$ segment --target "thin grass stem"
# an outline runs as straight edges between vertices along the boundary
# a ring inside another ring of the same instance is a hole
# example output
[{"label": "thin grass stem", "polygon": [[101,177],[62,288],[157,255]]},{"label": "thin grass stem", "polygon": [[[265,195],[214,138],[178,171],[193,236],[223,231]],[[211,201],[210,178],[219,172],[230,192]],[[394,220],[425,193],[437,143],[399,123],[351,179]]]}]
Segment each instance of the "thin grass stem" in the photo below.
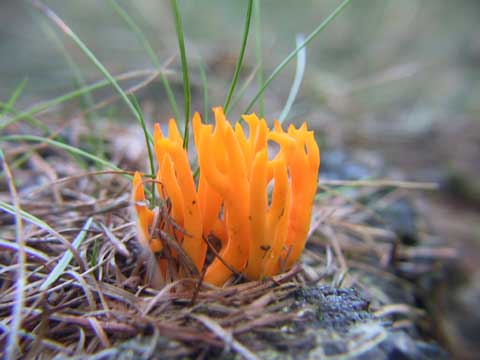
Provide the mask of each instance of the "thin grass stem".
[{"label": "thin grass stem", "polygon": [[169,103],[175,118],[179,120],[180,116],[176,100],[169,82],[163,70],[164,70],[156,53],[145,35],[129,14],[114,0],[109,0],[109,2],[114,11],[122,18],[134,33],[145,50],[150,60],[160,73],[160,77],[163,85],[166,92]]},{"label": "thin grass stem", "polygon": [[[80,88],[84,88],[87,84],[80,68],[68,51],[59,37],[50,24],[43,19],[41,19],[41,26],[47,36],[51,38],[58,50],[60,51],[73,74],[76,87]],[[96,125],[92,120],[92,116],[90,112],[84,111],[88,108],[94,108],[94,101],[91,92],[86,92],[81,94],[80,100],[80,105],[83,105],[83,109],[85,114],[85,119],[92,136],[87,139],[90,144],[95,150],[95,153],[98,154],[98,150],[101,146],[100,144],[101,140],[96,136]]]},{"label": "thin grass stem", "polygon": [[[28,78],[24,78],[14,90],[11,96],[5,105],[6,105],[6,108],[13,108],[18,99],[24,90],[28,82]],[[0,115],[3,115],[3,112],[0,112]]]},{"label": "thin grass stem", "polygon": [[[0,107],[6,109],[7,111],[16,113],[12,119],[0,125],[0,130],[5,127],[23,119],[27,119],[37,127],[47,132],[51,132],[49,130],[40,120],[32,118],[32,116],[62,103],[80,96],[87,92],[91,92],[102,88],[112,83],[107,79],[105,79],[94,83],[47,101],[39,103],[24,111],[18,113],[14,111],[14,109],[9,107],[2,103],[0,103]],[[138,70],[129,72],[116,77],[119,81],[131,79],[136,77],[150,75],[157,72],[153,70]]]},{"label": "thin grass stem", "polygon": [[[74,77],[80,88],[84,88],[87,84],[83,75],[78,65],[67,50],[63,43],[56,32],[53,29],[50,24],[43,19],[41,19],[42,28],[47,36],[51,38],[57,48],[61,53],[72,72]],[[91,92],[85,92],[81,94],[81,96],[88,107],[93,107],[94,103]]]},{"label": "thin grass stem", "polygon": [[5,119],[0,125],[0,130],[7,126],[12,124],[21,119],[25,119],[30,125],[34,126],[48,134],[50,133],[50,129],[38,119],[34,118],[27,114],[23,115],[18,113],[13,107],[5,103],[0,102],[0,108],[2,111],[2,117],[7,113],[13,115],[13,118],[8,120]]},{"label": "thin grass stem", "polygon": [[[72,39],[74,42],[80,49],[91,61],[110,83],[119,94],[138,122],[141,123],[141,116],[135,107],[129,99],[127,95],[119,85],[118,83],[105,67],[96,57],[90,49],[86,45],[76,34],[59,16],[43,3],[38,0],[31,0],[34,6],[44,13],[65,35]],[[149,132],[149,138],[151,138],[151,134]]]},{"label": "thin grass stem", "polygon": [[223,108],[225,114],[227,116],[229,107],[238,79],[239,75],[242,65],[244,57],[245,50],[247,45],[248,36],[250,28],[251,19],[253,4],[253,0],[249,0],[246,17],[245,19],[245,23],[242,42],[239,57],[238,57],[236,66],[233,77],[227,97]]},{"label": "thin grass stem", "polygon": [[257,63],[257,67],[255,67],[251,73],[244,81],[244,82],[236,92],[236,94],[231,103],[230,109],[234,109],[242,98],[244,94],[250,85],[255,79],[258,69],[258,65]]},{"label": "thin grass stem", "polygon": [[[121,171],[117,166],[107,161],[85,151],[64,143],[58,141],[43,137],[32,135],[8,135],[6,136],[1,136],[0,141],[25,141],[45,143],[60,148],[69,152],[83,157],[93,161],[106,167],[111,169]],[[125,176],[131,178],[130,174]]]},{"label": "thin grass stem", "polygon": [[[145,139],[147,145],[147,149],[149,160],[150,170],[152,174],[155,174],[155,169],[152,148],[152,143],[148,138],[148,131],[143,116],[141,116],[141,123],[142,129],[144,133]],[[153,207],[155,207],[155,184],[153,181],[151,184],[151,197],[150,201]],[[139,114],[142,114],[140,107],[137,100],[134,95],[131,95],[133,104],[140,109],[138,109]]]},{"label": "thin grass stem", "polygon": [[183,147],[188,151],[189,129],[190,105],[190,100],[191,96],[189,76],[188,65],[184,41],[183,27],[182,22],[181,15],[179,10],[177,0],[171,0],[171,6],[174,14],[177,37],[181,59],[182,69],[183,86],[184,94],[184,111],[185,123],[184,130]]},{"label": "thin grass stem", "polygon": [[322,31],[347,7],[352,0],[344,0],[319,26],[312,31],[301,45],[296,47],[296,49],[289,54],[275,69],[272,73],[265,81],[263,85],[251,101],[244,112],[245,113],[249,113],[257,101],[270,84],[276,77],[289,63],[297,54],[302,48],[306,46]]},{"label": "thin grass stem", "polygon": [[203,93],[203,111],[204,109],[203,119],[204,123],[208,124],[209,122],[209,107],[208,102],[209,104],[208,84],[208,80],[206,75],[205,66],[202,61],[199,61],[199,71],[202,85]]},{"label": "thin grass stem", "polygon": [[[20,209],[19,213],[22,218],[26,221],[35,225],[38,227],[55,235],[59,234],[52,228],[47,223],[31,214],[25,211]],[[0,200],[0,209],[5,212],[15,216],[15,210],[16,212],[15,206]]]},{"label": "thin grass stem", "polygon": [[[256,61],[258,69],[257,76],[257,85],[259,90],[262,88],[264,79],[263,72],[263,56],[262,33],[262,27],[261,4],[261,0],[254,0],[254,21],[255,39],[255,43]],[[264,97],[263,92],[259,98],[259,114],[260,118],[264,117],[265,110],[264,103]]]},{"label": "thin grass stem", "polygon": [[[306,47],[302,47],[299,52],[298,50],[297,57],[297,63],[295,77],[290,90],[287,100],[283,109],[278,119],[281,125],[288,115],[298,94],[299,89],[303,78],[306,65]],[[303,43],[304,39],[304,35],[297,35],[296,39],[296,43],[297,47]]]}]

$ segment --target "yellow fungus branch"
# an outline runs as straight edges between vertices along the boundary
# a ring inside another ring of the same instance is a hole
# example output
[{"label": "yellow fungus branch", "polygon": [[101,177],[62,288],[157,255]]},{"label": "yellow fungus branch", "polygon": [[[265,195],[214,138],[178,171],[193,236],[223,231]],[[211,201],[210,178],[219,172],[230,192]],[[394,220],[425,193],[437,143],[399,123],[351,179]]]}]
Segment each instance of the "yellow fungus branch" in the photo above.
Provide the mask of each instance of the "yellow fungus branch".
[{"label": "yellow fungus branch", "polygon": [[[232,275],[232,271],[243,274],[248,280],[256,280],[266,276],[272,276],[283,270],[288,270],[299,258],[304,248],[309,228],[313,202],[317,187],[320,153],[312,132],[303,123],[298,129],[291,124],[285,132],[277,120],[271,130],[265,121],[254,114],[242,116],[248,126],[248,136],[239,122],[233,128],[224,115],[222,107],[213,108],[215,119],[215,126],[203,124],[198,113],[193,115],[192,126],[200,171],[197,185],[195,184],[186,151],[182,147],[183,140],[173,119],[168,123],[168,137],[163,134],[158,123],[154,127],[154,147],[159,167],[157,181],[160,197],[171,204],[171,218],[185,230],[159,229],[175,235],[183,250],[194,263],[199,273],[205,270],[205,281],[218,286],[223,285]],[[133,195],[134,207],[137,217],[138,237],[144,246],[155,252],[162,250],[161,242],[152,235],[154,214],[147,204],[140,174],[136,173],[133,182]],[[205,265],[207,250],[205,239],[212,235],[219,240],[215,253],[219,255]],[[281,148],[273,159],[269,160],[268,141],[276,142]],[[268,201],[269,182],[273,184],[271,202]]]}]

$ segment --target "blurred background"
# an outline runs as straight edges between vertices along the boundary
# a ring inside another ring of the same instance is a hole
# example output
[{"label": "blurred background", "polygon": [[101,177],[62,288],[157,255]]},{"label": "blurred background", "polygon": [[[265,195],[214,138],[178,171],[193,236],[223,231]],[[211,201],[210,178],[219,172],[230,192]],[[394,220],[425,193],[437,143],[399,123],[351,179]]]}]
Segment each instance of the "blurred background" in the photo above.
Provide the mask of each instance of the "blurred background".
[{"label": "blurred background", "polygon": [[[341,151],[341,157],[370,158],[372,154],[397,180],[432,181],[440,184],[440,191],[412,195],[421,197],[420,209],[438,238],[444,243],[459,249],[462,262],[433,309],[443,315],[438,324],[441,340],[455,353],[478,346],[480,293],[480,275],[477,262],[480,251],[480,73],[480,4],[477,0],[393,1],[378,0],[362,1],[356,0],[308,46],[305,73],[300,91],[288,117],[292,121],[308,120],[310,125],[322,134],[322,150]],[[5,103],[23,80],[25,88],[16,104],[17,111],[76,89],[80,81],[90,83],[103,79],[101,75],[80,50],[26,0],[0,0],[0,100]],[[192,110],[203,111],[203,93],[199,68],[202,63],[206,71],[210,106],[224,104],[240,47],[245,19],[246,1],[186,1],[180,1],[192,82]],[[113,75],[153,68],[149,58],[136,36],[106,1],[88,0],[79,1],[47,0],[46,4],[74,30]],[[262,0],[261,4],[263,72],[266,78],[294,47],[296,34],[308,35],[340,2],[332,0],[302,0],[292,1]],[[183,100],[182,81],[175,30],[168,1],[149,0],[123,1],[117,2],[138,24],[166,69],[180,108]],[[139,89],[136,93],[148,122],[172,116],[161,81],[157,78]],[[265,94],[265,117],[271,120],[279,115],[287,99],[295,72],[294,60],[274,81]],[[130,135],[137,132],[137,125],[119,101],[101,108],[96,114],[106,122],[95,125],[106,130],[109,121],[121,122]],[[255,40],[252,30],[239,87],[257,70]],[[255,79],[245,89],[243,96],[232,109],[231,118],[241,115],[258,89]],[[49,110],[73,120],[79,112],[77,100]],[[93,102],[98,103],[114,94],[110,88],[93,93]],[[141,78],[122,84],[127,87],[137,84]]]}]

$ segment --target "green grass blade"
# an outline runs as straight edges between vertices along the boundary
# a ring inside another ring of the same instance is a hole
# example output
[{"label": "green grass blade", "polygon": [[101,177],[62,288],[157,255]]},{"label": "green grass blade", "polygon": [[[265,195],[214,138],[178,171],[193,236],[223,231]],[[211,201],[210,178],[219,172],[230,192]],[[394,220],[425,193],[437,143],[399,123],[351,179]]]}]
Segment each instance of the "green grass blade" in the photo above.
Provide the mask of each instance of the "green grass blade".
[{"label": "green grass blade", "polygon": [[[141,116],[141,123],[142,129],[144,133],[145,139],[147,145],[147,149],[151,174],[155,174],[155,169],[152,148],[152,143],[148,138],[148,132],[143,116]],[[153,181],[151,184],[151,197],[150,201],[153,207],[155,206],[155,184]],[[138,107],[139,114],[142,114],[140,107],[136,98],[132,95],[131,94],[132,101],[134,105],[134,106]]]},{"label": "green grass blade", "polygon": [[256,102],[260,97],[273,80],[288,64],[297,54],[301,49],[307,45],[322,31],[347,7],[352,0],[344,0],[328,17],[324,19],[321,24],[310,33],[303,43],[299,46],[286,57],[275,69],[272,73],[266,80],[261,88],[254,97],[249,104],[244,113],[249,113],[253,107]]},{"label": "green grass blade", "polygon": [[[12,162],[10,166],[12,170],[20,166],[26,162],[31,157],[34,152],[34,151],[31,150],[23,154],[18,158]],[[0,179],[1,179],[5,176],[5,172],[3,171],[1,172],[0,173]]]},{"label": "green grass blade", "polygon": [[[28,79],[24,78],[20,84],[15,88],[9,100],[5,103],[0,102],[0,116],[4,116],[9,113],[14,114],[15,112],[14,107],[18,99],[28,83]],[[48,133],[49,133],[49,129],[39,120],[31,118],[26,119],[33,125]],[[0,129],[3,128],[3,124],[0,124]]]},{"label": "green grass blade", "polygon": [[233,77],[230,87],[223,109],[227,116],[229,107],[238,79],[241,68],[243,61],[244,55],[246,48],[250,27],[252,11],[253,4],[253,0],[249,0],[245,22],[245,24],[240,52]]},{"label": "green grass blade", "polygon": [[96,239],[94,243],[92,248],[91,255],[89,263],[90,263],[90,267],[92,268],[96,266],[98,262],[98,256],[100,249],[101,244],[101,240],[100,239]]},{"label": "green grass blade", "polygon": [[258,64],[257,67],[253,69],[253,70],[250,75],[246,78],[244,82],[236,92],[236,94],[231,103],[230,109],[231,108],[232,109],[236,107],[236,106],[243,97],[243,95],[253,81],[255,80],[258,69],[259,69]]},{"label": "green grass blade", "polygon": [[[40,292],[47,290],[49,286],[53,284],[64,272],[73,257],[73,253],[68,248],[63,256],[42,284],[39,289]],[[88,218],[82,229],[75,238],[72,243],[73,248],[77,250],[80,246],[86,237],[87,233],[90,228],[94,218]]]},{"label": "green grass blade", "polygon": [[[21,209],[20,208],[20,213],[23,219],[30,223],[31,223],[44,230],[51,233],[56,235],[57,233],[54,229],[50,227],[47,223],[31,214]],[[12,215],[15,215],[15,207],[12,205],[0,200],[0,210],[2,210]]]},{"label": "green grass blade", "polygon": [[23,115],[18,113],[13,107],[5,103],[0,102],[0,108],[2,111],[2,117],[7,113],[13,115],[13,118],[9,119],[2,120],[0,124],[0,130],[9,125],[12,124],[21,119],[25,119],[28,123],[37,128],[43,131],[48,134],[50,133],[50,129],[39,120],[27,114]]},{"label": "green grass blade", "polygon": [[[254,21],[255,39],[255,43],[256,61],[258,69],[257,78],[257,85],[259,90],[262,88],[264,79],[263,76],[263,54],[262,35],[262,31],[261,0],[254,0]],[[260,118],[264,118],[265,109],[263,92],[259,98],[259,114]]]},{"label": "green grass blade", "polygon": [[[72,40],[97,68],[111,84],[118,93],[138,122],[141,123],[141,117],[137,110],[121,87],[120,87],[118,83],[110,73],[96,57],[86,45],[76,34],[71,28],[67,26],[63,20],[49,8],[38,0],[32,0],[32,3],[38,8],[57,26]],[[149,132],[149,138],[151,138],[151,134]]]},{"label": "green grass blade", "polygon": [[[77,63],[70,54],[59,37],[57,32],[55,32],[51,24],[44,19],[42,17],[40,20],[41,27],[47,36],[51,38],[56,47],[62,55],[65,61],[72,73],[74,78],[75,86],[80,89],[86,87],[87,83],[78,64]],[[96,154],[98,154],[101,147],[101,139],[97,136],[96,127],[97,129],[96,123],[93,121],[91,112],[85,110],[94,108],[95,103],[91,92],[85,92],[80,95],[80,105],[85,115],[85,120],[88,128],[92,136],[89,136],[87,140],[90,145],[94,149]],[[34,16],[34,18],[38,18],[38,16]]]},{"label": "green grass blade", "polygon": [[28,82],[28,78],[24,78],[20,83],[14,90],[10,98],[7,102],[6,104],[6,108],[13,108],[16,102],[25,88]]},{"label": "green grass blade", "polygon": [[206,74],[205,67],[202,61],[200,61],[199,64],[199,70],[203,93],[203,107],[204,111],[203,118],[204,123],[208,124],[209,122],[209,113],[210,111],[208,103],[209,102],[208,91],[208,82]]},{"label": "green grass blade", "polygon": [[[49,108],[83,95],[83,94],[100,89],[111,84],[107,78],[106,80],[102,80],[65,94],[50,100],[37,104],[26,110],[18,113],[10,120],[0,125],[0,130],[5,127],[23,119],[27,119],[35,125],[45,131],[50,132],[49,130],[40,120],[32,118],[32,116]],[[144,74],[151,73],[151,71],[138,71],[134,72],[131,72],[117,77],[118,80],[127,80]],[[4,108],[10,112],[15,112],[13,108],[10,108],[4,104],[0,103],[0,107]]]},{"label": "green grass blade", "polygon": [[[284,121],[290,111],[298,93],[304,74],[306,63],[306,47],[302,47],[297,53],[297,63],[295,77],[293,82],[285,105],[278,119],[281,124]],[[303,43],[304,39],[303,35],[297,35],[296,42],[297,47]]]},{"label": "green grass blade", "polygon": [[153,65],[158,69],[160,69],[161,65],[159,60],[153,48],[142,31],[129,14],[114,0],[109,0],[109,3],[112,8],[125,22],[134,33],[137,37],[140,43],[144,48]]},{"label": "green grass blade", "polygon": [[[50,37],[56,47],[64,58],[74,77],[75,81],[78,85],[79,88],[83,88],[87,85],[84,77],[81,70],[66,48],[56,32],[54,30],[50,23],[48,23],[44,18],[40,19],[42,29],[47,36]],[[85,104],[90,108],[94,106],[94,102],[92,97],[91,92],[85,92],[80,95],[84,100]]]},{"label": "green grass blade", "polygon": [[189,128],[190,106],[190,99],[191,95],[189,77],[188,66],[185,47],[183,29],[181,15],[179,10],[178,5],[176,0],[171,0],[171,6],[174,14],[177,37],[181,59],[182,69],[183,84],[184,96],[184,111],[185,123],[184,132],[183,147],[188,150]]},{"label": "green grass blade", "polygon": [[138,25],[134,21],[130,15],[114,0],[109,0],[109,2],[114,11],[121,17],[134,33],[137,37],[139,41],[144,48],[152,64],[156,67],[160,74],[161,80],[167,95],[168,100],[170,104],[172,111],[176,119],[180,119],[177,103],[169,82],[163,70],[163,68],[158,57],[150,43]]},{"label": "green grass blade", "polygon": [[45,143],[62,149],[67,151],[71,153],[91,160],[96,163],[104,166],[111,169],[121,171],[117,166],[111,163],[92,154],[85,151],[59,141],[46,138],[38,136],[30,135],[8,135],[6,136],[1,136],[0,141],[27,141]]},{"label": "green grass blade", "polygon": [[[26,253],[29,257],[33,257],[39,260],[44,264],[48,263],[51,259],[51,257],[47,254],[34,248],[26,246],[24,246],[25,251]],[[20,247],[17,243],[8,240],[2,239],[0,239],[0,249],[4,250],[8,249],[14,252],[18,252]]]}]

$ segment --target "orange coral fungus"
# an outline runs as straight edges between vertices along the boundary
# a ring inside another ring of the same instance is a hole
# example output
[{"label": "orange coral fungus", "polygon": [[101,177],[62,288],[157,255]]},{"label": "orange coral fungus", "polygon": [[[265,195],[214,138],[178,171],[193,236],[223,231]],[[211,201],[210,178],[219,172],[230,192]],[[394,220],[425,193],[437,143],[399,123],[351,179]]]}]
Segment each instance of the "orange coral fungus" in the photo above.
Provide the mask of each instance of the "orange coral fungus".
[{"label": "orange coral fungus", "polygon": [[[192,123],[200,171],[197,187],[194,180],[186,151],[182,148],[182,138],[173,119],[169,122],[168,137],[164,136],[159,125],[155,126],[154,147],[159,169],[156,180],[160,197],[168,207],[170,217],[177,226],[168,226],[169,221],[155,220],[155,212],[147,208],[141,176],[136,172],[133,182],[133,198],[138,221],[138,236],[143,245],[150,248],[154,253],[161,253],[165,244],[160,241],[161,234],[167,234],[175,239],[199,272],[205,271],[205,281],[215,285],[223,285],[231,276],[233,271],[243,274],[250,281],[273,275],[291,267],[299,258],[304,248],[309,228],[313,202],[317,187],[320,154],[312,131],[308,131],[306,124],[296,128],[291,124],[286,132],[277,121],[271,130],[264,119],[260,119],[254,114],[243,117],[248,126],[248,137],[239,122],[233,127],[225,117],[221,107],[213,108],[215,116],[215,126],[203,124],[198,113],[194,115]],[[207,243],[208,238],[216,238],[218,242],[213,260],[206,262],[208,250]],[[275,156],[269,156],[269,141],[278,145],[279,150]],[[159,268],[165,273],[166,265],[165,261]],[[174,248],[170,253],[174,258],[177,254]],[[269,201],[269,189],[272,195]]]}]

